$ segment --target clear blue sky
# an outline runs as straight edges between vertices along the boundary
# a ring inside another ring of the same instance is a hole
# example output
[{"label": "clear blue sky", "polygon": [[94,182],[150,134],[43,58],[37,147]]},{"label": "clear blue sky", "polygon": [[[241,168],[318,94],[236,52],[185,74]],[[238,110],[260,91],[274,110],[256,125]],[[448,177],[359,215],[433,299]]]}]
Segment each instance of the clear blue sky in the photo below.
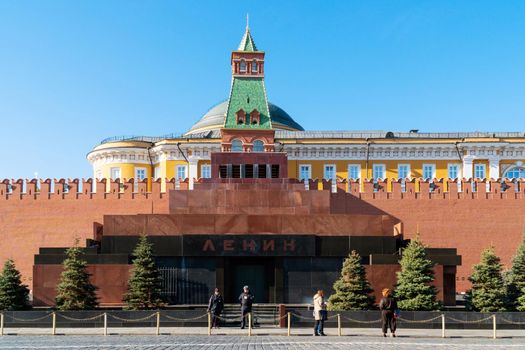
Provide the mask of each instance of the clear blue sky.
[{"label": "clear blue sky", "polygon": [[93,174],[85,156],[99,141],[108,136],[129,134],[156,135],[185,131],[211,106],[227,97],[230,85],[229,56],[240,40],[245,26],[245,14],[249,13],[252,33],[259,48],[266,51],[266,84],[269,100],[281,106],[306,129],[345,130],[385,130],[404,131],[415,128],[425,131],[517,131],[525,129],[525,1],[247,1],[74,1],[0,0],[0,178],[32,177],[36,171],[42,177],[88,177]]}]

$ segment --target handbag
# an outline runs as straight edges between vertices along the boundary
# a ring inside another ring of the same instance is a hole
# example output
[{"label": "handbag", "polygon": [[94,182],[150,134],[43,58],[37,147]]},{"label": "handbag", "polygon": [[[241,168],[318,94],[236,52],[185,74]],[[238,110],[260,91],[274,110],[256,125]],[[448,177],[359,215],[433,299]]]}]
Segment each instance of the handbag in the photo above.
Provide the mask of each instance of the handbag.
[{"label": "handbag", "polygon": [[394,318],[396,318],[400,317],[400,311],[399,309],[395,309],[393,312]]}]

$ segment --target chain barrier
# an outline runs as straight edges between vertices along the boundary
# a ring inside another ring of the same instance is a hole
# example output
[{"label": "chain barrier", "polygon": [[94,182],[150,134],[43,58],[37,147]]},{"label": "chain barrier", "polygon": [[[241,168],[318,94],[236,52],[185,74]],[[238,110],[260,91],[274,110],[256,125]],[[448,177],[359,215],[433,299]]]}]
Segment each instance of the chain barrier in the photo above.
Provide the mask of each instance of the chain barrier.
[{"label": "chain barrier", "polygon": [[67,320],[74,321],[92,321],[96,319],[100,318],[104,316],[104,314],[100,314],[92,317],[83,319],[66,316],[62,314],[57,313],[56,315],[61,317]]},{"label": "chain barrier", "polygon": [[525,322],[508,320],[502,317],[501,317],[498,319],[504,322],[509,324],[520,325],[525,325]]},{"label": "chain barrier", "polygon": [[112,314],[109,314],[107,315],[117,320],[125,322],[140,322],[145,321],[154,317],[158,314],[156,313],[154,313],[150,315],[142,318],[136,319],[127,319],[116,316]]},{"label": "chain barrier", "polygon": [[341,316],[342,318],[347,320],[351,322],[359,323],[368,324],[378,323],[381,322],[381,319],[374,320],[368,321],[357,320],[343,316]]},{"label": "chain barrier", "polygon": [[[225,321],[237,321],[241,320],[241,316],[240,315],[238,316],[227,317],[221,316],[214,316],[220,320]],[[212,316],[213,318],[213,315]]]},{"label": "chain barrier", "polygon": [[190,321],[197,320],[202,318],[207,317],[208,314],[207,313],[205,314],[191,318],[178,318],[166,315],[161,315],[161,316],[174,321]]},{"label": "chain barrier", "polygon": [[296,317],[300,319],[311,320],[309,321],[313,320],[313,316],[309,316],[307,317],[300,315],[297,314],[292,312],[291,315]]},{"label": "chain barrier", "polygon": [[482,319],[471,321],[457,319],[447,315],[445,315],[446,319],[448,319],[459,323],[470,324],[480,323],[488,320],[492,320],[493,318],[493,316],[492,315]]},{"label": "chain barrier", "polygon": [[404,322],[409,323],[424,323],[431,322],[438,319],[441,319],[442,317],[443,316],[439,315],[435,317],[430,319],[422,320],[411,320],[405,319],[401,317],[398,317],[397,319]]},{"label": "chain barrier", "polygon": [[15,321],[22,322],[34,322],[46,319],[47,318],[52,316],[52,313],[49,313],[44,316],[36,318],[30,319],[21,319],[13,316],[9,314],[4,314],[5,316],[9,317]]}]

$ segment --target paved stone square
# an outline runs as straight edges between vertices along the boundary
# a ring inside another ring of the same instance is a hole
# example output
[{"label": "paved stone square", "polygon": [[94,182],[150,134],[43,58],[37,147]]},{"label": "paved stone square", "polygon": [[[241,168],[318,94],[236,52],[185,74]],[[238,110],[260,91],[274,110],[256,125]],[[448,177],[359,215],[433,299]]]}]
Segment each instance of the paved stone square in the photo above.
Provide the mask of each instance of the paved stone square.
[{"label": "paved stone square", "polygon": [[59,335],[55,336],[45,335],[7,335],[0,338],[0,350],[23,349],[51,349],[55,350],[76,349],[94,350],[111,349],[157,350],[180,349],[199,349],[214,350],[231,349],[242,350],[319,349],[327,350],[332,349],[357,349],[361,350],[386,349],[412,350],[419,349],[525,349],[525,338],[521,337],[509,338],[516,334],[501,335],[507,338],[498,339],[482,338],[484,334],[470,331],[463,331],[464,338],[442,338],[427,336],[423,330],[411,330],[412,335],[400,335],[396,338],[385,338],[375,335],[344,335],[340,337],[335,335],[324,337],[315,337],[304,334],[289,337],[282,335],[255,335],[251,337],[244,335],[215,335],[210,337],[203,335],[142,335],[134,334],[101,336],[103,335]]}]

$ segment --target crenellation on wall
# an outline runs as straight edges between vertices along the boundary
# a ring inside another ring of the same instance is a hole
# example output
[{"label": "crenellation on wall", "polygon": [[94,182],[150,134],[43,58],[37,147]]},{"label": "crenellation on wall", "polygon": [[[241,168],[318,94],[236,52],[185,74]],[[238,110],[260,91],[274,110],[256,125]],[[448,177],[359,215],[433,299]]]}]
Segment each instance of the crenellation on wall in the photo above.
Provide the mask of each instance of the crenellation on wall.
[{"label": "crenellation on wall", "polygon": [[[413,178],[411,179],[356,179],[337,179],[335,189],[338,192],[350,193],[362,199],[467,199],[525,199],[525,180],[497,179],[431,179]],[[172,190],[189,190],[189,180],[165,179],[152,179],[148,178],[138,181],[132,178],[114,179],[62,179],[5,179],[0,182],[0,200],[54,200],[73,199],[77,200],[98,199],[126,199],[161,198]],[[332,180],[320,179],[308,179],[308,188],[299,179],[196,179],[195,183],[199,188],[225,186],[229,183],[245,183],[251,186],[259,184],[282,183],[286,182],[286,186],[293,185],[298,189],[314,191],[319,190],[332,191]]]}]

